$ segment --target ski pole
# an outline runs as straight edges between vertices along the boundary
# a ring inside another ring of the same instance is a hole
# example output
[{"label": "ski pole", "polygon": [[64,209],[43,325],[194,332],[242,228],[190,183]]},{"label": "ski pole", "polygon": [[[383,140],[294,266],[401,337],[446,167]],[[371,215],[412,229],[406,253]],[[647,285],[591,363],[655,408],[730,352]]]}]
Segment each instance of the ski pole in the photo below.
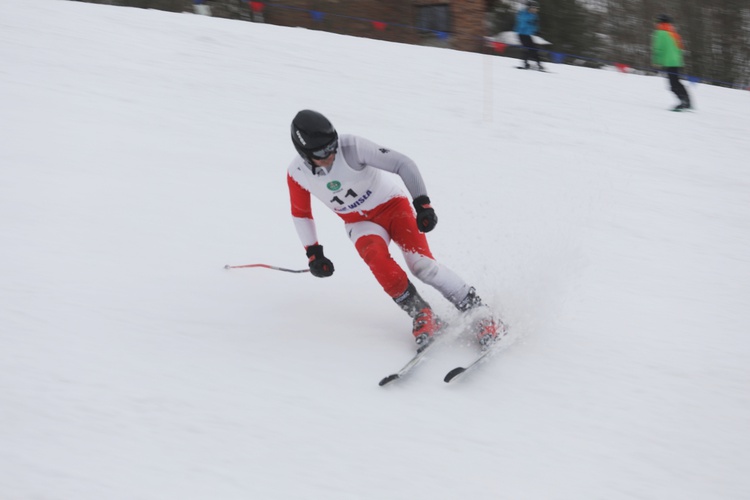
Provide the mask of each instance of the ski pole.
[{"label": "ski pole", "polygon": [[266,264],[257,264],[235,265],[228,265],[228,264],[223,267],[226,269],[249,268],[253,268],[257,267],[270,269],[280,271],[294,273],[302,273],[309,272],[309,269],[301,269],[297,270],[268,265]]}]

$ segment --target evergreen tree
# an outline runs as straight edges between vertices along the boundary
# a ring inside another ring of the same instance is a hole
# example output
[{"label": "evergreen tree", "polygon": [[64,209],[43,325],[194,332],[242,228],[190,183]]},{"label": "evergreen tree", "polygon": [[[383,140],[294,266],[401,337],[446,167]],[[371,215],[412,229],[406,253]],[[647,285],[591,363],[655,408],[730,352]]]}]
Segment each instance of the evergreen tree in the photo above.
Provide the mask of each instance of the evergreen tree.
[{"label": "evergreen tree", "polygon": [[596,34],[598,30],[595,22],[595,16],[589,11],[577,0],[548,0],[540,2],[540,31],[539,35],[551,42],[553,51],[568,54],[577,55],[592,59],[599,57],[599,39]]}]

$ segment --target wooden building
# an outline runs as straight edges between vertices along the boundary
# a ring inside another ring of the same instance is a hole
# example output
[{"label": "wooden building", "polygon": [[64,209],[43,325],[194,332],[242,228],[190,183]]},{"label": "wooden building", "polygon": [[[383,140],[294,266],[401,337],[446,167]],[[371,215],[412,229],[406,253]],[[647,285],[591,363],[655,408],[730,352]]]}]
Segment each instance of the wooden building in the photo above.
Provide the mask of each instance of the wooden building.
[{"label": "wooden building", "polygon": [[282,0],[266,1],[244,0],[77,0],[94,3],[156,9],[178,12],[187,10],[218,17],[265,23],[283,26],[300,27],[342,34],[395,42],[437,46],[467,51],[483,51],[483,36],[489,35],[486,21],[492,0]]},{"label": "wooden building", "polygon": [[[336,33],[402,43],[438,46],[468,51],[483,51],[483,37],[489,34],[486,21],[491,2],[487,0],[281,0],[273,2],[247,2],[251,20],[282,26],[295,26]],[[226,0],[204,0],[212,9],[213,15],[222,16],[222,4],[227,4]]]}]

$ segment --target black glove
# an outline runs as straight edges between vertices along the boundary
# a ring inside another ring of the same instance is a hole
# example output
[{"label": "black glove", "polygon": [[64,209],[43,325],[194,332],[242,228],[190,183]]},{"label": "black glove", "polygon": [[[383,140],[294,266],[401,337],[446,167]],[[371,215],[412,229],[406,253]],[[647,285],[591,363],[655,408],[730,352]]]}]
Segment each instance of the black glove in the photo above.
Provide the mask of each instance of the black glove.
[{"label": "black glove", "polygon": [[413,204],[417,212],[416,221],[419,230],[424,233],[428,232],[435,228],[438,220],[434,210],[430,205],[430,199],[426,194],[413,199]]},{"label": "black glove", "polygon": [[306,253],[309,259],[309,266],[311,274],[316,277],[328,277],[332,275],[334,271],[333,263],[323,255],[323,247],[320,245],[312,245],[307,248]]}]

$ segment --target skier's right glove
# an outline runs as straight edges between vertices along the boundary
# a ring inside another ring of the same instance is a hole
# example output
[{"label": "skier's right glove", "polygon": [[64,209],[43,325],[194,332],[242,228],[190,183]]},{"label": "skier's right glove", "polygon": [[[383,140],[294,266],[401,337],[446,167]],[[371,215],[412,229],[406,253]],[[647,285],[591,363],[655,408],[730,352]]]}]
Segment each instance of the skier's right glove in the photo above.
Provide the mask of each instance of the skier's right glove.
[{"label": "skier's right glove", "polygon": [[316,277],[328,277],[332,275],[334,271],[333,263],[323,255],[323,247],[320,245],[311,245],[307,247],[306,253],[309,259],[309,266],[311,274]]},{"label": "skier's right glove", "polygon": [[431,206],[429,197],[426,195],[421,195],[413,200],[413,205],[415,208],[417,213],[416,220],[419,231],[425,233],[434,229],[437,223],[437,217],[434,210]]}]

